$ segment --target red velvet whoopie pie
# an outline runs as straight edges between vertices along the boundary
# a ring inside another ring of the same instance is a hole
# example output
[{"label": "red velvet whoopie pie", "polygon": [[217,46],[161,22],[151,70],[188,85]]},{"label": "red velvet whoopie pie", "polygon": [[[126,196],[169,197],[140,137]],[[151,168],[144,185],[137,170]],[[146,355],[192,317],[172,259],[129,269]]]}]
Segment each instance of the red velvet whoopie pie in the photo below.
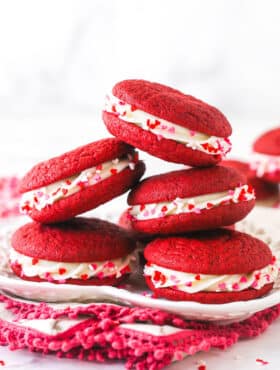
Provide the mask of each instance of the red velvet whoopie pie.
[{"label": "red velvet whoopie pie", "polygon": [[110,133],[121,140],[152,155],[167,161],[193,166],[208,166],[217,164],[231,150],[231,144],[228,137],[232,134],[232,129],[226,117],[216,108],[198,99],[167,86],[157,83],[141,80],[124,80],[114,86],[111,94],[107,95],[105,107],[103,114],[103,120]]},{"label": "red velvet whoopie pie", "polygon": [[255,203],[254,189],[246,183],[246,178],[239,172],[235,170],[236,169],[219,166],[200,169],[196,168],[176,171],[150,177],[145,179],[138,184],[128,195],[129,213],[133,229],[148,234],[174,234],[200,230],[212,229],[224,226],[229,226],[242,219],[250,212]]},{"label": "red velvet whoopie pie", "polygon": [[251,161],[251,169],[255,172],[256,176],[270,182],[280,184],[280,127],[277,127],[268,131],[267,131],[257,138],[253,144],[253,151]]},{"label": "red velvet whoopie pie", "polygon": [[178,301],[195,301],[210,304],[218,304],[255,299],[264,295],[271,290],[278,274],[278,269],[269,247],[261,241],[247,234],[225,229],[219,229],[206,232],[199,232],[188,235],[156,239],[145,247],[144,255],[147,262],[144,269],[145,280],[155,296]]},{"label": "red velvet whoopie pie", "polygon": [[23,194],[20,206],[21,213],[27,214],[34,220],[43,223],[53,223],[65,221],[77,215],[95,208],[104,203],[124,193],[136,184],[146,170],[143,162],[138,160],[138,153],[130,146],[114,138],[107,138],[83,146],[59,156],[37,164],[24,176],[20,184],[20,190]]},{"label": "red velvet whoopie pie", "polygon": [[116,225],[99,219],[77,217],[63,223],[47,225],[36,222],[31,222],[21,227],[13,234],[11,242],[12,246],[10,254],[10,266],[14,273],[24,280],[39,281],[48,281],[54,283],[60,283],[84,285],[118,285],[131,272],[131,263],[134,258],[133,253],[135,246],[135,242],[126,231]]},{"label": "red velvet whoopie pie", "polygon": [[225,160],[220,163],[222,166],[234,168],[242,173],[247,178],[247,182],[254,188],[256,196],[256,200],[265,200],[279,196],[279,188],[277,184],[266,181],[260,178],[256,177],[254,171],[250,170],[250,164],[243,161],[235,160]]}]

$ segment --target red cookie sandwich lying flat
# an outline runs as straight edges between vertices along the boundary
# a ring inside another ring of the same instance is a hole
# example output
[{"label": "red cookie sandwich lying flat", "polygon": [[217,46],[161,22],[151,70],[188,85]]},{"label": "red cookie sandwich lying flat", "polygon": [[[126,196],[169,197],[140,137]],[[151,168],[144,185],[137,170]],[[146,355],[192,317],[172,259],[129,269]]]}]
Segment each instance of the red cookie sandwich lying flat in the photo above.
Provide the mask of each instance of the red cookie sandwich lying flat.
[{"label": "red cookie sandwich lying flat", "polygon": [[279,189],[277,184],[268,182],[260,178],[256,177],[255,173],[250,170],[250,166],[248,163],[236,160],[226,160],[221,162],[222,166],[230,167],[234,168],[242,173],[246,176],[248,184],[250,184],[254,188],[257,200],[265,200],[279,196]]},{"label": "red cookie sandwich lying flat", "polygon": [[29,215],[32,219],[44,223],[52,223],[64,221],[98,206],[125,192],[138,182],[145,170],[143,162],[138,160],[138,156],[132,147],[114,138],[108,138],[83,146],[59,156],[38,164],[25,175],[20,184],[20,190],[23,194],[20,206],[21,212]]},{"label": "red cookie sandwich lying flat", "polygon": [[246,179],[241,173],[232,168],[228,168],[220,166],[210,167],[211,168],[181,170],[155,176],[145,179],[141,182],[130,192],[128,197],[129,211],[132,226],[135,230],[151,234],[170,234],[181,233],[190,231],[211,229],[219,227],[231,225],[245,217],[253,207],[255,202],[255,197],[253,188],[246,184]]},{"label": "red cookie sandwich lying flat", "polygon": [[131,272],[131,262],[134,258],[133,254],[135,243],[124,230],[115,225],[103,220],[83,218],[75,218],[67,222],[55,225],[46,225],[35,222],[29,223],[19,228],[12,237],[12,247],[10,255],[10,265],[15,274],[24,280],[41,281],[48,281],[54,283],[61,283],[87,285],[115,285],[121,282]]},{"label": "red cookie sandwich lying flat", "polygon": [[280,183],[280,127],[276,128],[266,132],[262,135],[254,142],[253,147],[253,154],[251,162],[251,168],[255,173],[257,177],[262,178],[268,181],[275,183]]},{"label": "red cookie sandwich lying flat", "polygon": [[232,132],[231,126],[223,114],[217,109],[191,96],[164,85],[142,80],[124,80],[115,85],[111,94],[107,96],[105,108],[103,114],[103,119],[109,131],[118,138],[142,150],[167,161],[194,166],[207,166],[217,164],[231,148],[231,144],[228,138]]},{"label": "red cookie sandwich lying flat", "polygon": [[213,304],[248,300],[263,296],[271,290],[278,274],[278,268],[268,246],[261,241],[244,233],[222,229],[215,230],[179,237],[171,237],[164,239],[156,239],[147,246],[144,252],[147,263],[144,269],[145,280],[156,297],[161,297],[177,301],[182,300]]}]

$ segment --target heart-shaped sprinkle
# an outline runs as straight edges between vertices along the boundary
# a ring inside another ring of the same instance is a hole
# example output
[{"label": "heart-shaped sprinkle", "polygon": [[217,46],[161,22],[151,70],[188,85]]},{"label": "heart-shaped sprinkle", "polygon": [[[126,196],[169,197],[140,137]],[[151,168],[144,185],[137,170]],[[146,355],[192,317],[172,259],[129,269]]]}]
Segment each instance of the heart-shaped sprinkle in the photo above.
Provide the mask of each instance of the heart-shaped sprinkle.
[{"label": "heart-shaped sprinkle", "polygon": [[243,275],[240,279],[240,283],[246,283],[248,281],[247,277]]},{"label": "heart-shaped sprinkle", "polygon": [[226,290],[226,283],[222,282],[223,283],[219,283],[218,286],[220,290]]},{"label": "heart-shaped sprinkle", "polygon": [[169,133],[175,133],[175,127],[171,126],[173,127],[169,127],[168,130]]},{"label": "heart-shaped sprinkle", "polygon": [[111,169],[110,170],[111,174],[113,175],[117,174],[117,169],[113,168]]},{"label": "heart-shaped sprinkle", "polygon": [[88,278],[88,274],[83,274],[80,276],[82,280],[87,280]]},{"label": "heart-shaped sprinkle", "polygon": [[64,275],[62,274],[66,273],[67,270],[64,268],[59,268],[58,272],[59,272],[60,275]]}]

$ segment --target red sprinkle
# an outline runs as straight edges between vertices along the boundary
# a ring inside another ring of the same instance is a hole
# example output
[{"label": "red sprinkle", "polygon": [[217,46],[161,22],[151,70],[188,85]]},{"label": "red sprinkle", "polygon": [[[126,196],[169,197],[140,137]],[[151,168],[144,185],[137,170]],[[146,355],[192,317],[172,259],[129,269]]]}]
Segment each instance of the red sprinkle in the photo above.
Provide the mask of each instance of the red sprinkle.
[{"label": "red sprinkle", "polygon": [[0,360],[0,366],[5,366],[6,365],[5,362],[6,361]]},{"label": "red sprinkle", "polygon": [[32,258],[32,265],[36,265],[39,261],[40,260],[36,258]]},{"label": "red sprinkle", "polygon": [[261,359],[259,357],[258,359],[257,357],[256,362],[262,365],[266,365],[270,363],[269,362]]},{"label": "red sprinkle", "polygon": [[64,274],[67,270],[64,268],[59,268],[59,270],[58,271],[60,275]]},{"label": "red sprinkle", "polygon": [[206,365],[199,365],[197,369],[200,370],[206,370]]},{"label": "red sprinkle", "polygon": [[145,205],[143,204],[141,205],[140,206],[140,211],[143,211],[145,209]]},{"label": "red sprinkle", "polygon": [[71,185],[72,181],[71,183],[71,180],[67,179],[66,182],[67,185]]},{"label": "red sprinkle", "polygon": [[112,168],[110,171],[112,175],[113,175],[117,174],[117,170],[118,169]]},{"label": "red sprinkle", "polygon": [[87,280],[88,278],[88,274],[83,274],[80,276],[82,280]]},{"label": "red sprinkle", "polygon": [[159,282],[161,282],[163,284],[166,282],[166,278],[162,273],[158,271],[154,271],[153,277],[154,281]]},{"label": "red sprinkle", "polygon": [[167,206],[163,206],[161,209],[161,212],[167,212],[168,209]]},{"label": "red sprinkle", "polygon": [[199,274],[195,276],[195,280],[200,280],[201,278]]}]

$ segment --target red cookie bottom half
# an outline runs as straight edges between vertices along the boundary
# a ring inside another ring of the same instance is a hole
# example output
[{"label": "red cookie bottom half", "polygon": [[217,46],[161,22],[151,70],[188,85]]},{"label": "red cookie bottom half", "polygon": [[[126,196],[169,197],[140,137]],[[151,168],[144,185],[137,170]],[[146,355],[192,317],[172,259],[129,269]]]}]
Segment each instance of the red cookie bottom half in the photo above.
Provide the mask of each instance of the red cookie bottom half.
[{"label": "red cookie bottom half", "polygon": [[[66,279],[63,283],[63,284],[67,284],[91,286],[99,286],[106,285],[115,286],[120,284],[126,281],[129,276],[129,274],[125,274],[120,277],[121,278],[109,277],[100,279],[96,278],[86,279]],[[23,280],[29,281],[40,282],[50,282],[46,279],[43,279],[38,276],[30,277],[21,274],[21,268],[14,265],[14,266],[10,265],[11,268],[14,273]],[[61,282],[57,280],[52,280],[51,283],[57,284],[61,284]]]},{"label": "red cookie bottom half", "polygon": [[259,290],[251,288],[242,291],[234,292],[208,292],[188,293],[178,290],[171,288],[155,288],[152,282],[150,277],[145,277],[146,282],[149,287],[153,292],[156,298],[165,298],[169,300],[176,301],[195,301],[200,303],[209,304],[220,304],[233,302],[240,301],[246,301],[261,297],[267,294],[273,287],[273,283],[267,284],[260,289]]},{"label": "red cookie bottom half", "polygon": [[182,213],[177,215],[173,215],[147,220],[132,221],[132,226],[136,231],[152,234],[167,234],[182,233],[192,231],[214,229],[219,227],[231,225],[244,218],[251,210],[254,206],[255,200],[232,204],[219,206],[208,210],[204,210],[199,214],[193,213]]}]

